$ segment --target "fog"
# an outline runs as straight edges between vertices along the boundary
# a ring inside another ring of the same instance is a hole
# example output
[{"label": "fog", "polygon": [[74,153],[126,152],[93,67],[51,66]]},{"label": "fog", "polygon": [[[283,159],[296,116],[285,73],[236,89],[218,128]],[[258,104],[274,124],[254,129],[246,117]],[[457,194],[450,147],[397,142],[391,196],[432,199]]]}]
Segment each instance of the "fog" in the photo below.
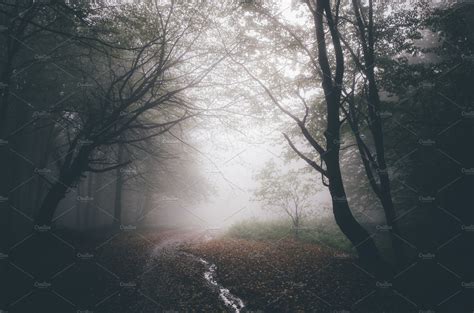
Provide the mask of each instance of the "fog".
[{"label": "fog", "polygon": [[[189,187],[195,184],[209,183],[211,192],[202,200],[192,205],[181,203],[178,199],[174,210],[164,209],[165,213],[159,213],[154,217],[157,224],[162,224],[165,218],[165,224],[194,226],[208,228],[225,228],[237,222],[252,219],[264,220],[286,217],[280,213],[269,210],[263,209],[261,203],[254,200],[253,194],[259,183],[254,177],[256,173],[263,169],[266,163],[272,161],[283,167],[296,169],[308,166],[304,161],[298,159],[289,161],[284,158],[285,147],[286,143],[280,133],[276,134],[280,138],[275,141],[275,128],[270,125],[263,127],[255,125],[250,129],[235,130],[214,125],[210,131],[208,126],[204,129],[196,128],[192,136],[193,148],[199,151],[199,168],[203,175],[203,180],[191,181]],[[330,196],[326,189],[319,182],[315,187],[313,210],[318,211],[328,207],[330,203]]]}]

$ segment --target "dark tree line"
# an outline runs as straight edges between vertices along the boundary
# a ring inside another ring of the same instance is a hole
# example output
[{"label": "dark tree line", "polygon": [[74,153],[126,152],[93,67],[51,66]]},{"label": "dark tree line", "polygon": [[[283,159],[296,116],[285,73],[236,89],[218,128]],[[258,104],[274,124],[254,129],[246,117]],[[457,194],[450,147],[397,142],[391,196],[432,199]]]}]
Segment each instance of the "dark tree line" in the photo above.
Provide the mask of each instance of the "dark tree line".
[{"label": "dark tree line", "polygon": [[[12,221],[16,214],[24,215],[40,228],[49,227],[57,217],[58,206],[67,195],[76,194],[84,216],[77,221],[81,225],[92,225],[91,207],[96,189],[112,175],[115,187],[113,211],[114,223],[121,225],[125,187],[145,181],[151,186],[156,183],[147,174],[176,152],[157,138],[169,136],[169,131],[181,124],[181,130],[192,124],[191,119],[199,117],[202,112],[183,93],[198,86],[222,59],[197,43],[208,21],[198,8],[184,4],[149,2],[137,5],[121,7],[93,5],[87,2],[37,1],[13,1],[0,4],[2,24],[2,63],[0,67],[2,78],[1,118],[2,158],[1,196],[3,200],[2,221],[5,230],[13,228]],[[152,210],[153,200],[147,195],[146,211]],[[137,163],[148,157],[145,168]],[[198,67],[194,65],[197,59],[202,61]],[[147,187],[148,193],[152,193],[153,187]],[[160,147],[151,149],[150,144]]]}]

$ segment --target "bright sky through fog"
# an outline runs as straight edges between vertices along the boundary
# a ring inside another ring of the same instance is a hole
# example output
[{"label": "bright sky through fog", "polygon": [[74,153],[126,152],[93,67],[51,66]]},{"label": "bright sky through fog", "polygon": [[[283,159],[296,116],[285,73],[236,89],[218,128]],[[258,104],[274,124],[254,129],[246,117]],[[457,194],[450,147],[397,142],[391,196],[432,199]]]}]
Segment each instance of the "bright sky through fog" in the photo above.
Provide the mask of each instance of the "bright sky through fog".
[{"label": "bright sky through fog", "polygon": [[[257,126],[250,121],[246,129],[234,130],[218,123],[201,132],[197,131],[194,135],[200,150],[206,155],[202,159],[202,165],[206,177],[216,189],[216,193],[210,196],[208,200],[193,208],[188,208],[188,218],[203,226],[212,227],[218,227],[227,226],[239,220],[253,218],[275,217],[277,215],[261,210],[259,203],[251,201],[253,190],[258,184],[253,178],[257,171],[261,170],[268,161],[273,160],[278,164],[284,165],[281,155],[286,144],[280,132],[271,121],[266,121],[263,126]],[[302,24],[301,19],[297,18],[298,10],[292,10],[292,0],[282,0],[281,9],[278,15],[280,19],[295,24]],[[314,209],[323,208],[329,204],[329,197],[326,190],[317,191],[319,186],[315,186],[316,193],[315,197],[319,200],[314,203]],[[292,70],[296,66],[284,65],[285,75],[291,78],[298,74],[299,70]],[[305,161],[298,160],[284,166],[294,168],[306,166]]]}]

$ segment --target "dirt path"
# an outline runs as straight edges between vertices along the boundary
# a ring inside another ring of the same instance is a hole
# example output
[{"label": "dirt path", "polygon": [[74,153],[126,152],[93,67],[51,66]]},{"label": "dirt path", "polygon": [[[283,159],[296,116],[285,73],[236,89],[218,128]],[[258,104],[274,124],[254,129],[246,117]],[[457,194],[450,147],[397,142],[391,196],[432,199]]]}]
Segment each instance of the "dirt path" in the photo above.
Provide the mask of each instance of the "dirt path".
[{"label": "dirt path", "polygon": [[[157,312],[161,310],[146,310],[153,304],[165,302],[162,309],[174,311],[191,310],[195,311],[206,310],[214,312],[241,312],[244,307],[244,302],[237,296],[233,294],[220,283],[216,273],[217,265],[199,257],[182,250],[182,247],[205,242],[212,239],[213,235],[200,231],[174,231],[167,234],[164,239],[154,246],[148,259],[140,284],[142,289],[150,292],[150,301],[141,312]],[[156,303],[152,302],[154,295],[159,299]],[[175,296],[180,294],[180,298]]]}]

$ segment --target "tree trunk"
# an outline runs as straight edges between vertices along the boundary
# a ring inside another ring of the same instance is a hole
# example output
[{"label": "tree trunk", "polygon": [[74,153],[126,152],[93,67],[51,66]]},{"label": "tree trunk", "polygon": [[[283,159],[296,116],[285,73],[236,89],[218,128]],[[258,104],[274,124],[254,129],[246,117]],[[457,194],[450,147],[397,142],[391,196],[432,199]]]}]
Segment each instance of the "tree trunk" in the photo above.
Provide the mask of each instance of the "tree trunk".
[{"label": "tree trunk", "polygon": [[[117,168],[116,171],[116,183],[115,188],[114,211],[114,221],[116,225],[121,225],[122,223],[122,202],[123,180],[123,174],[121,170],[121,168]],[[118,161],[116,162],[120,163],[123,162],[124,147],[123,144],[119,144],[118,149]]]},{"label": "tree trunk", "polygon": [[[340,152],[340,105],[344,72],[344,56],[338,30],[333,18],[329,0],[317,0],[315,9],[308,1],[306,2],[313,15],[316,33],[318,57],[318,61],[322,72],[322,85],[325,97],[327,112],[327,128],[325,132],[326,144],[326,153],[321,156],[325,162],[327,169],[327,176],[329,180],[329,190],[332,198],[333,212],[336,222],[341,230],[351,242],[357,251],[360,259],[362,263],[367,265],[374,269],[377,275],[382,275],[385,265],[381,258],[378,250],[372,238],[368,233],[357,221],[354,217],[348,204],[341,173],[339,156]],[[336,62],[333,76],[329,61],[326,43],[326,37],[323,20],[323,16],[325,16],[334,48]]]},{"label": "tree trunk", "polygon": [[56,182],[51,188],[44,199],[41,205],[35,222],[37,226],[51,226],[53,218],[55,212],[57,207],[62,199],[64,198],[69,187],[65,183],[61,182]]},{"label": "tree trunk", "polygon": [[381,275],[384,271],[385,265],[381,257],[372,237],[357,221],[353,215],[349,206],[343,182],[340,165],[340,131],[339,108],[339,103],[333,93],[327,93],[327,99],[328,122],[325,134],[327,145],[327,152],[324,158],[327,168],[329,183],[329,190],[332,198],[333,212],[336,222],[341,230],[351,242],[358,253],[361,262],[374,269],[377,275]]},{"label": "tree trunk", "polygon": [[86,204],[84,208],[85,209],[84,220],[84,228],[86,229],[91,227],[91,212],[93,205],[93,199],[92,195],[93,185],[93,173],[89,173],[88,175],[87,182],[87,200]]},{"label": "tree trunk", "polygon": [[[378,166],[379,190],[375,190],[376,186],[371,185],[380,200],[384,211],[391,238],[395,259],[397,265],[403,265],[404,259],[403,247],[400,238],[400,232],[396,220],[396,213],[393,202],[391,191],[391,186],[385,158],[384,137],[381,117],[380,112],[381,103],[374,70],[376,58],[374,33],[375,31],[373,15],[373,1],[369,1],[369,23],[367,29],[364,25],[359,0],[352,0],[354,11],[356,16],[358,29],[363,49],[363,53],[365,68],[361,68],[362,72],[366,75],[368,84],[368,96],[367,94],[368,107],[369,129],[372,135],[374,141],[376,160]],[[368,164],[364,163],[367,172],[372,170],[367,168]]]},{"label": "tree trunk", "polygon": [[152,189],[149,187],[147,187],[145,191],[144,200],[144,202],[142,208],[138,213],[136,217],[137,222],[150,211],[153,209],[152,204],[153,206],[152,197]]},{"label": "tree trunk", "polygon": [[299,240],[300,238],[299,233],[299,229],[300,225],[298,224],[300,224],[298,220],[297,219],[294,223],[294,238],[295,240]]},{"label": "tree trunk", "polygon": [[2,91],[0,98],[0,138],[4,138],[6,134],[7,128],[7,119],[9,108],[9,103],[11,79],[13,66],[13,60],[15,56],[16,49],[14,48],[14,44],[10,35],[7,35],[6,40],[6,50],[7,54],[5,62],[2,68],[1,80],[0,83],[4,84],[0,88]]},{"label": "tree trunk", "polygon": [[77,194],[80,196],[77,198],[76,199],[76,216],[75,225],[77,230],[80,231],[81,229],[82,224],[81,221],[82,205],[82,201],[79,199],[77,199],[81,196],[82,188],[81,184],[80,182],[77,186]]},{"label": "tree trunk", "polygon": [[298,207],[298,205],[295,205],[295,210],[294,227],[294,234],[295,240],[299,240],[299,235],[300,219]]},{"label": "tree trunk", "polygon": [[102,199],[100,190],[101,191],[103,178],[102,173],[98,173],[95,178],[95,183],[96,189],[94,194],[93,205],[93,215],[94,227],[97,228],[101,226],[101,221],[99,211],[99,207],[103,206],[102,205],[101,200]]},{"label": "tree trunk", "polygon": [[60,202],[65,196],[70,187],[80,179],[81,175],[86,169],[91,148],[82,147],[72,162],[73,157],[71,151],[61,167],[59,178],[51,187],[45,197],[38,211],[38,213],[35,219],[35,224],[38,226],[51,226],[54,214]]},{"label": "tree trunk", "polygon": [[338,151],[334,149],[334,152],[328,154],[326,163],[330,185],[329,189],[332,199],[333,213],[337,224],[346,237],[350,240],[357,252],[362,263],[375,270],[376,273],[379,277],[385,270],[386,265],[383,261],[372,237],[357,221],[353,215],[347,201],[346,193],[344,188],[340,169]]},{"label": "tree trunk", "polygon": [[372,126],[370,127],[374,141],[377,161],[379,168],[378,174],[380,182],[380,199],[385,213],[387,224],[389,227],[390,234],[396,262],[399,265],[403,265],[404,257],[403,247],[400,238],[400,232],[396,220],[396,212],[394,206],[392,197],[390,180],[385,158],[385,154],[383,130],[380,115],[380,100],[372,67],[368,76],[369,88],[369,105],[372,109],[369,112],[369,117],[372,122]]}]

